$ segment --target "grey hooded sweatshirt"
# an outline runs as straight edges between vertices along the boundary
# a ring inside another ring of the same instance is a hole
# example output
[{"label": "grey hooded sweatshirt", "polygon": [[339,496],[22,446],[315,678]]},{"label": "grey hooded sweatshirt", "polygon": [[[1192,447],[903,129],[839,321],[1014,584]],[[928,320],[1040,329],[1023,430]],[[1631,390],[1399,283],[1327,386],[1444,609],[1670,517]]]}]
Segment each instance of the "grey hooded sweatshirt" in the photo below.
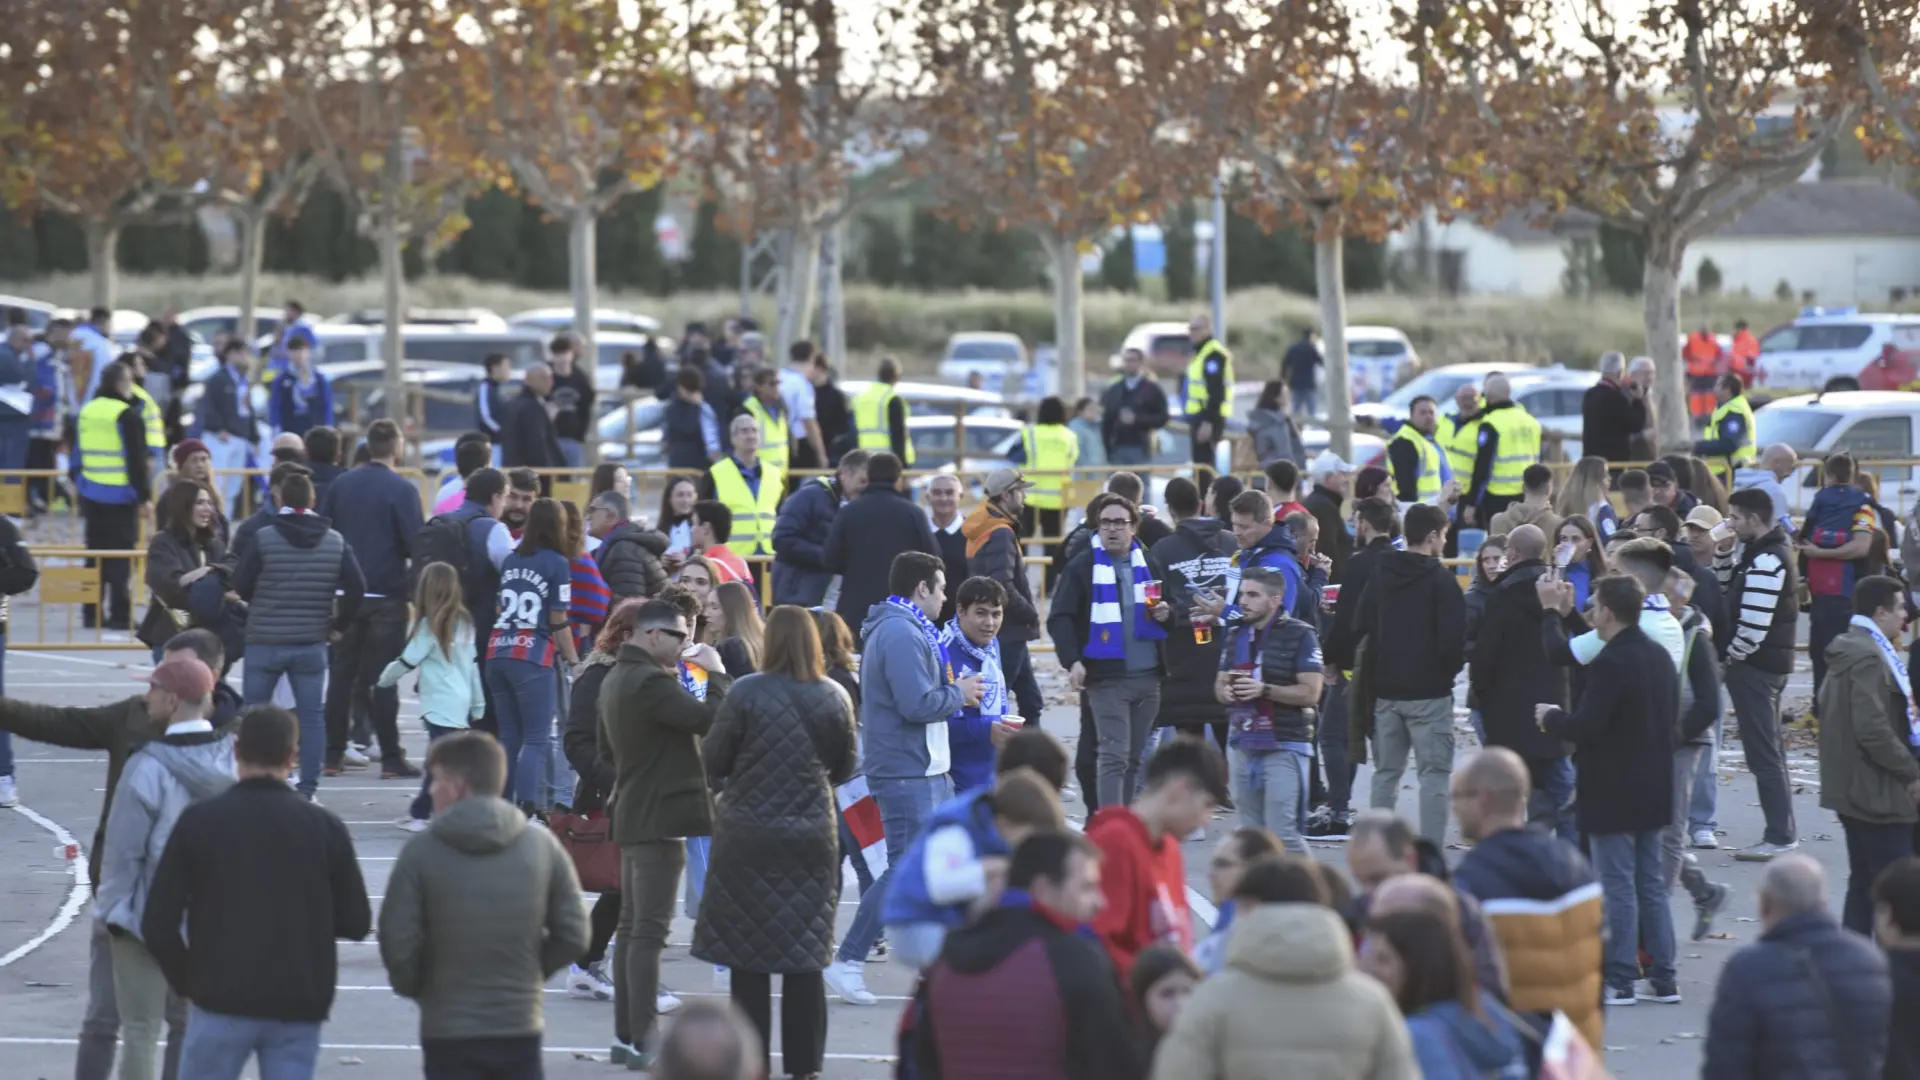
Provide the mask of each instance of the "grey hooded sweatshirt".
[{"label": "grey hooded sweatshirt", "polygon": [[161,857],[179,816],[188,806],[222,793],[235,782],[234,738],[229,734],[208,731],[166,735],[147,744],[130,756],[120,776],[104,831],[104,850],[95,891],[96,916],[111,928],[139,937],[146,900]]},{"label": "grey hooded sweatshirt", "polygon": [[870,778],[893,779],[940,776],[950,771],[947,721],[963,704],[963,694],[942,669],[937,649],[927,641],[922,625],[905,609],[884,601],[872,606],[860,633],[863,646],[860,669],[861,703],[859,721],[863,772]]},{"label": "grey hooded sweatshirt", "polygon": [[573,863],[546,829],[529,827],[524,813],[498,797],[473,796],[434,816],[429,828],[409,841],[395,863],[379,914],[379,948],[394,992],[419,1003],[423,1039],[461,1039],[526,1036],[543,1031],[542,996],[545,980],[583,954],[589,939],[588,920]]}]

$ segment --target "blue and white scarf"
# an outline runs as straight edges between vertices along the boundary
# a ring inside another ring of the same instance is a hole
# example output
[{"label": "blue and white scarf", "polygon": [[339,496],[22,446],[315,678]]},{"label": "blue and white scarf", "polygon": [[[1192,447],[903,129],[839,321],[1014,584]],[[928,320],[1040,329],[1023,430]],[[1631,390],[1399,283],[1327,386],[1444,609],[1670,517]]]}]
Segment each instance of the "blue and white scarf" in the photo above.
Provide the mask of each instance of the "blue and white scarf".
[{"label": "blue and white scarf", "polygon": [[[978,715],[985,717],[1005,716],[1008,692],[997,639],[991,641],[985,646],[975,646],[965,635],[956,619],[946,626],[941,639],[949,657],[959,657],[956,673],[962,677],[971,671],[982,675],[982,697],[977,709]],[[969,711],[964,707],[957,712],[964,713]]]},{"label": "blue and white scarf", "polygon": [[1863,629],[1872,637],[1897,688],[1906,698],[1906,716],[1909,744],[1913,747],[1920,747],[1920,709],[1916,709],[1915,693],[1906,664],[1896,648],[1870,617],[1856,614],[1850,620],[1850,625]]},{"label": "blue and white scarf", "polygon": [[950,655],[938,627],[921,609],[910,600],[891,594],[885,602],[910,614],[917,624],[927,644],[935,652],[944,683],[954,681]]},{"label": "blue and white scarf", "polygon": [[[1095,544],[1091,574],[1092,601],[1089,616],[1089,641],[1082,654],[1089,659],[1117,660],[1125,658],[1125,646],[1115,567],[1105,549]],[[1150,616],[1144,597],[1145,583],[1152,580],[1143,549],[1136,539],[1132,544],[1130,556],[1134,613],[1134,635],[1136,640],[1153,641],[1164,640],[1166,634]]]}]

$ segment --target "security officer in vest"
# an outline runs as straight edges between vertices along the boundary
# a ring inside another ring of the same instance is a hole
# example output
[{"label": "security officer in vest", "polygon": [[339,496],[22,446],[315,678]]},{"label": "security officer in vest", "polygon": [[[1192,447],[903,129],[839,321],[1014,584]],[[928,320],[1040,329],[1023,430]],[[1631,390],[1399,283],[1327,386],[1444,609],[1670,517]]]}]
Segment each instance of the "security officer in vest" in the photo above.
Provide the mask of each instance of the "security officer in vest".
[{"label": "security officer in vest", "polygon": [[[104,368],[95,397],[80,410],[76,422],[77,451],[72,458],[82,512],[86,547],[93,550],[130,550],[138,545],[141,516],[150,499],[151,470],[142,408],[133,394],[132,370],[125,363],[115,362]],[[126,558],[100,559],[100,576],[106,591],[108,611],[99,625],[108,631],[130,630],[130,563]],[[95,604],[83,605],[83,624],[90,629],[96,625]]]},{"label": "security officer in vest", "polygon": [[1066,483],[1078,457],[1078,439],[1066,425],[1067,415],[1064,402],[1056,396],[1048,396],[1039,403],[1034,423],[1026,426],[1020,443],[1010,452],[1009,459],[1024,467],[1023,474],[1030,482],[1023,519],[1022,529],[1026,536],[1055,539],[1055,543],[1046,545],[1049,556],[1057,548],[1059,538],[1063,538],[1063,517]]},{"label": "security officer in vest", "polygon": [[1194,347],[1194,354],[1183,379],[1182,390],[1189,427],[1193,462],[1212,466],[1215,462],[1215,443],[1223,434],[1225,421],[1232,413],[1231,393],[1234,380],[1232,356],[1214,337],[1210,316],[1202,314],[1193,317],[1189,325],[1189,335]]},{"label": "security officer in vest", "polygon": [[1434,440],[1437,421],[1437,403],[1431,396],[1421,395],[1410,404],[1410,419],[1397,429],[1387,445],[1387,461],[1393,479],[1396,500],[1403,508],[1414,503],[1441,504],[1444,491],[1453,480],[1452,469],[1445,454]]},{"label": "security officer in vest", "polygon": [[1472,472],[1477,452],[1478,430],[1484,411],[1484,407],[1479,388],[1470,382],[1457,388],[1454,395],[1456,411],[1438,416],[1435,439],[1445,453],[1454,477],[1464,482]]},{"label": "security officer in vest", "polygon": [[895,388],[901,376],[898,360],[885,356],[880,362],[875,382],[855,396],[849,404],[857,439],[857,446],[872,453],[891,452],[910,468],[914,465],[915,459],[907,424],[908,406],[898,396]]},{"label": "security officer in vest", "polygon": [[1461,527],[1483,527],[1493,516],[1521,498],[1524,490],[1523,476],[1526,466],[1540,462],[1541,434],[1540,423],[1512,401],[1510,381],[1503,374],[1495,373],[1487,377],[1484,388],[1486,406],[1480,420],[1476,454],[1460,517]]},{"label": "security officer in vest", "polygon": [[1747,467],[1757,458],[1757,448],[1755,420],[1751,405],[1744,393],[1744,384],[1737,374],[1720,375],[1713,388],[1717,406],[1710,417],[1704,439],[1694,443],[1693,452],[1703,458],[1725,458],[1733,468]]},{"label": "security officer in vest", "polygon": [[761,455],[761,426],[752,414],[744,412],[734,418],[729,428],[732,452],[711,465],[701,484],[699,497],[720,502],[727,506],[733,518],[729,546],[741,556],[773,555],[773,532],[786,480],[785,470],[774,466]]},{"label": "security officer in vest", "polygon": [[166,471],[167,442],[163,409],[146,388],[152,349],[164,341],[164,332],[157,324],[150,324],[142,333],[136,349],[122,355],[118,360],[129,367],[131,378],[131,393],[142,409],[146,444],[152,466],[150,475],[158,476]]},{"label": "security officer in vest", "polygon": [[790,418],[779,391],[778,370],[763,367],[754,373],[751,393],[742,404],[743,413],[752,416],[758,423],[761,437],[759,457],[766,465],[778,469],[784,477],[788,471],[792,445]]}]

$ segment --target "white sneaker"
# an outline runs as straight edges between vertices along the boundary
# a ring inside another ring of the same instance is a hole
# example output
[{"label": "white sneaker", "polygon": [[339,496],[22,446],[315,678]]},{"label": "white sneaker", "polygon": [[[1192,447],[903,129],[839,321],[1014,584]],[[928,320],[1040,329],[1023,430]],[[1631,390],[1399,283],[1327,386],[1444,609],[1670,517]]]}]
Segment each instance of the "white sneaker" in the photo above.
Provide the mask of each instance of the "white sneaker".
[{"label": "white sneaker", "polygon": [[683,1001],[669,990],[663,988],[658,992],[656,1000],[656,1014],[661,1015],[668,1015],[681,1008]]},{"label": "white sneaker", "polygon": [[18,794],[16,780],[13,776],[0,776],[0,808],[12,808],[20,805],[20,800]]},{"label": "white sneaker", "polygon": [[569,996],[576,999],[585,1000],[612,1001],[615,989],[591,968],[584,968],[577,964],[570,966],[567,982],[567,991]]},{"label": "white sneaker", "polygon": [[1775,857],[1795,851],[1799,846],[1797,840],[1783,845],[1763,842],[1735,852],[1734,857],[1737,861],[1750,862],[1769,862]]},{"label": "white sneaker", "polygon": [[1693,831],[1691,839],[1692,846],[1697,849],[1717,849],[1720,845],[1714,830],[1704,827]]},{"label": "white sneaker", "polygon": [[854,962],[836,961],[823,971],[823,978],[830,992],[849,1005],[862,1006],[872,1006],[877,1004],[878,999],[865,985],[862,965]]},{"label": "white sneaker", "polygon": [[343,752],[341,760],[342,766],[348,768],[365,768],[369,763],[370,759],[356,747],[349,745]]},{"label": "white sneaker", "polygon": [[410,817],[397,820],[396,824],[400,829],[409,833],[419,833],[425,831],[429,824],[429,820]]}]

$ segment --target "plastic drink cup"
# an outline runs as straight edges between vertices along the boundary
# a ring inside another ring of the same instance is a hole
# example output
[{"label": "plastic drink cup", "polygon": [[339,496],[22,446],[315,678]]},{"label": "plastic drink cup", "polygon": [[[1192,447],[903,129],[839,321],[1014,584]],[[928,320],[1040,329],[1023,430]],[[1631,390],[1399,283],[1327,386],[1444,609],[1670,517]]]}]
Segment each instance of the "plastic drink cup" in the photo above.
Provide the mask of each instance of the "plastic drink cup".
[{"label": "plastic drink cup", "polygon": [[1193,632],[1195,643],[1199,645],[1206,645],[1211,643],[1213,636],[1211,623],[1202,622],[1193,624]]},{"label": "plastic drink cup", "polygon": [[1143,583],[1143,598],[1148,606],[1157,606],[1162,600],[1161,582],[1157,580],[1150,580]]}]

